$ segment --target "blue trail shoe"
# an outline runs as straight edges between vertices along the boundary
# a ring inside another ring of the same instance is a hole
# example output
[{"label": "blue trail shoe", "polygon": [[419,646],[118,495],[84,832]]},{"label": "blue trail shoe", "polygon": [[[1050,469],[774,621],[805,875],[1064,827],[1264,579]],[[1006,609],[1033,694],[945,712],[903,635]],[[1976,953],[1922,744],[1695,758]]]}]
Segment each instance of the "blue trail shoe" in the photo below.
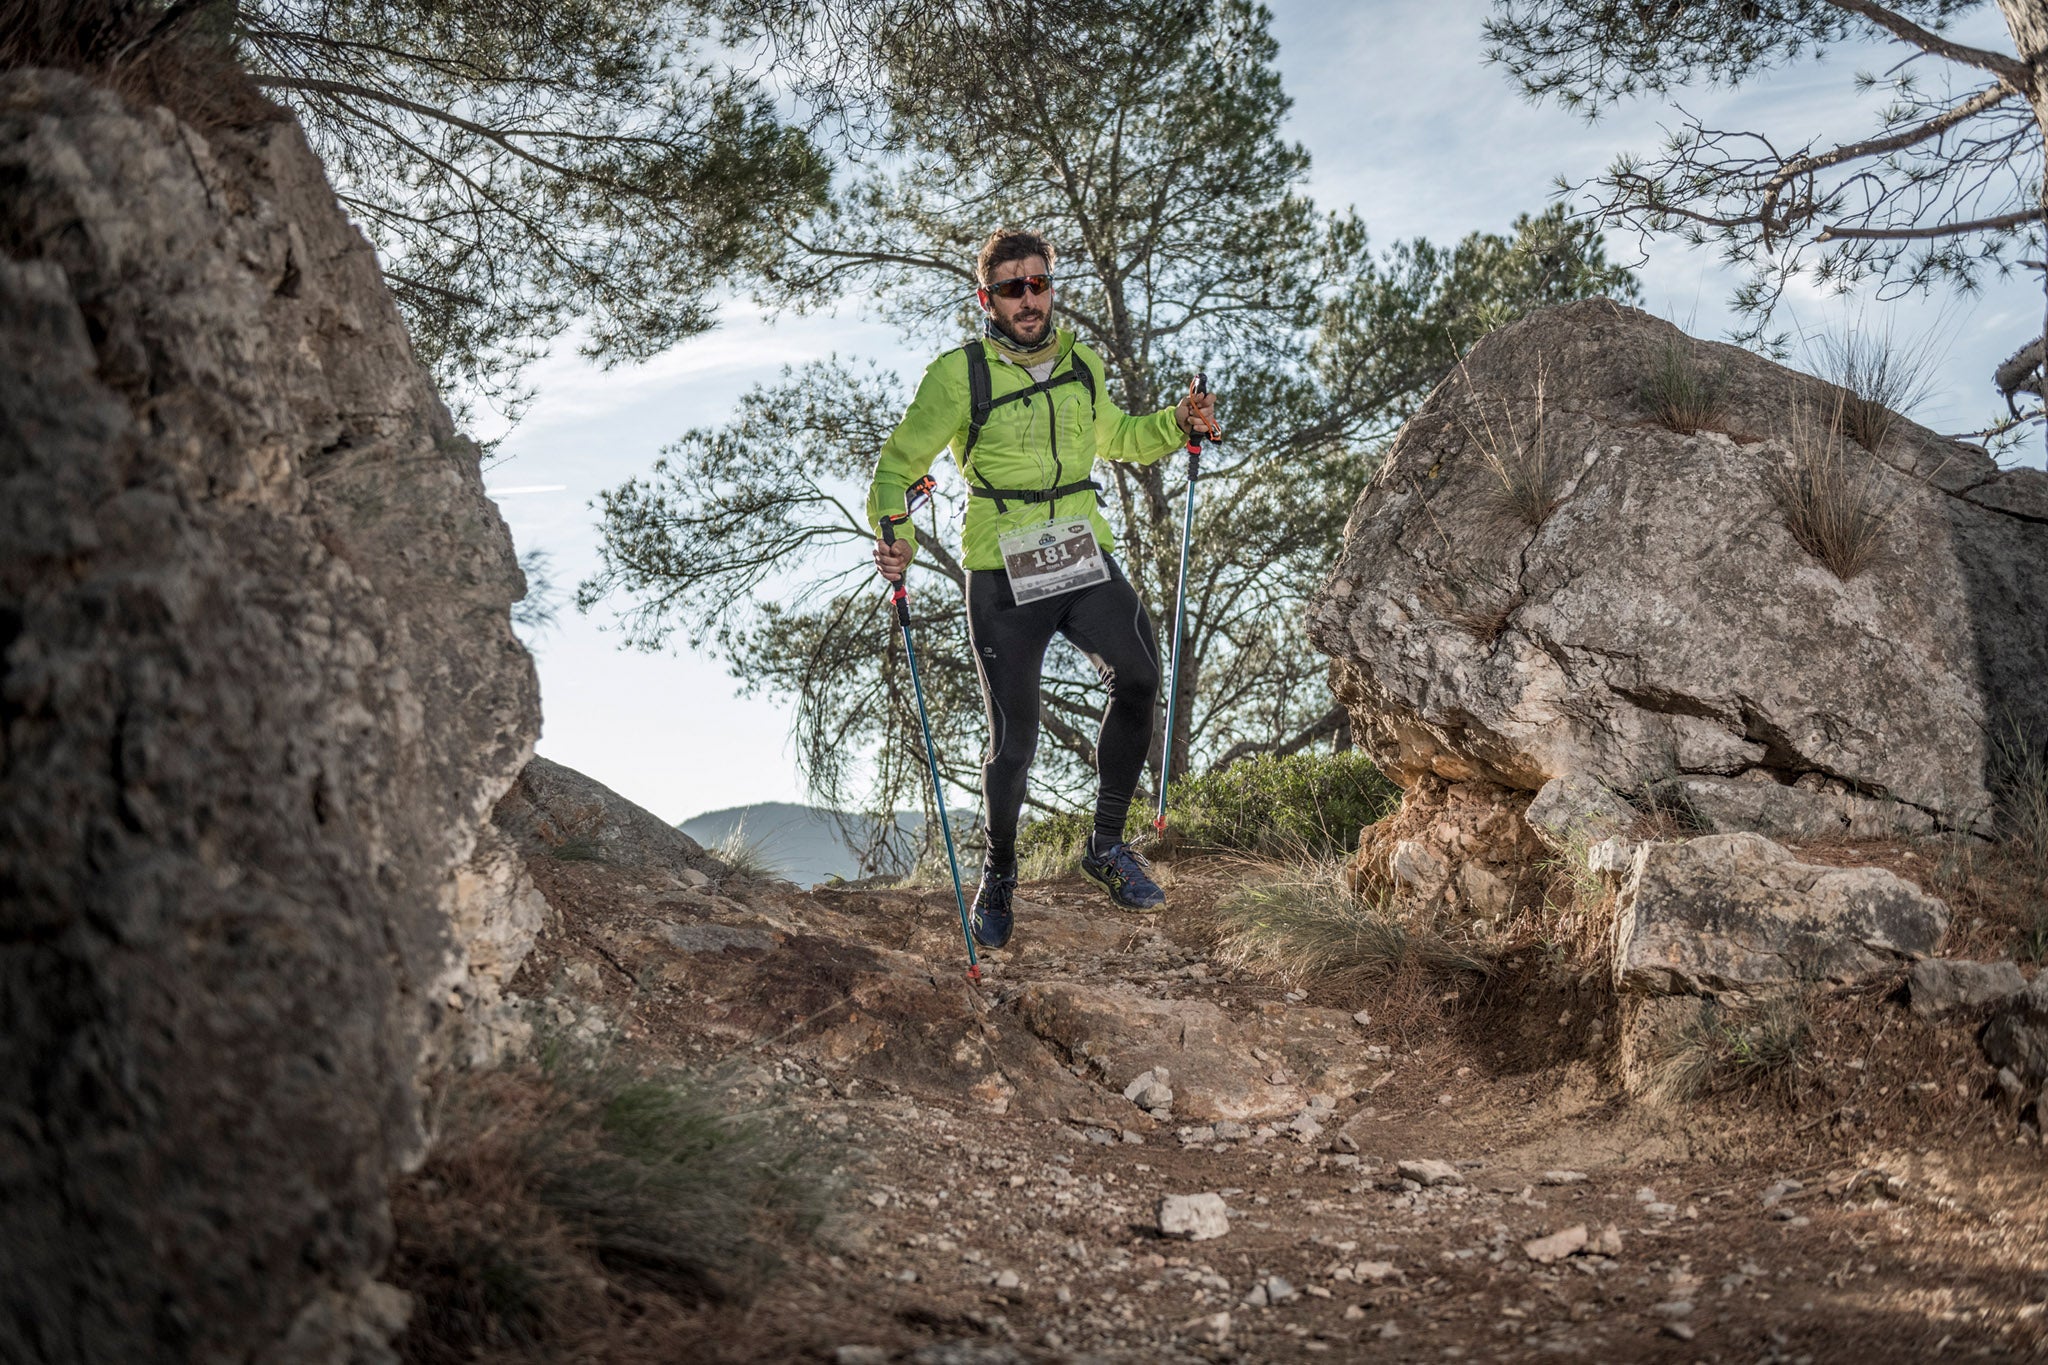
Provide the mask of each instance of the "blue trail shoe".
[{"label": "blue trail shoe", "polygon": [[1005,946],[1011,937],[1013,926],[1013,900],[1018,878],[1015,869],[1000,874],[985,864],[983,876],[970,913],[970,929],[976,943],[985,948],[999,949]]},{"label": "blue trail shoe", "polygon": [[1080,862],[1080,868],[1084,875],[1104,888],[1117,905],[1130,910],[1151,910],[1163,905],[1165,898],[1163,891],[1149,874],[1150,864],[1126,843],[1119,842],[1098,853],[1094,850],[1092,837],[1085,846]]}]

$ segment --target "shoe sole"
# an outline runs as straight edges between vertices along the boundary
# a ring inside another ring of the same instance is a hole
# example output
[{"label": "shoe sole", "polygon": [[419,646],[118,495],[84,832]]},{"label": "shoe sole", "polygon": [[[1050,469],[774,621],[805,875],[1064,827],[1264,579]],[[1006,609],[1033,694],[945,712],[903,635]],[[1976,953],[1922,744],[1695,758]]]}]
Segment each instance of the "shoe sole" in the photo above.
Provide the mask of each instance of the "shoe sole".
[{"label": "shoe sole", "polygon": [[1079,867],[1084,876],[1106,892],[1118,908],[1134,913],[1147,914],[1157,913],[1164,908],[1164,900],[1154,904],[1142,906],[1132,905],[1120,899],[1114,886],[1082,862]]}]

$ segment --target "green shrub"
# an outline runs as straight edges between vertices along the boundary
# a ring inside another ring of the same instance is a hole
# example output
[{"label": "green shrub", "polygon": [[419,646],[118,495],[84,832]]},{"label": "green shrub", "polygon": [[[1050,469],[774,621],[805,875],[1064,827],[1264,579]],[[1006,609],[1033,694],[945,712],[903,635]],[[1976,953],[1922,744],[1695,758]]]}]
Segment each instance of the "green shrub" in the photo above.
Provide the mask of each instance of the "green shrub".
[{"label": "green shrub", "polygon": [[1347,853],[1356,847],[1361,829],[1388,814],[1398,804],[1401,792],[1362,751],[1354,750],[1334,754],[1254,755],[1221,770],[1173,784],[1168,823],[1188,845],[1274,856],[1294,854],[1322,857]]},{"label": "green shrub", "polygon": [[[1243,758],[1223,770],[1174,781],[1168,807],[1169,830],[1183,846],[1275,856],[1324,857],[1348,852],[1356,846],[1361,828],[1387,815],[1399,802],[1401,791],[1359,750],[1333,754],[1299,753],[1284,757],[1266,754]],[[1018,841],[1020,873],[1027,880],[1053,876],[1069,870],[1094,822],[1091,810],[1044,816],[1021,827]],[[1125,826],[1125,839],[1136,840],[1149,829],[1156,809],[1148,802],[1134,802]]]}]

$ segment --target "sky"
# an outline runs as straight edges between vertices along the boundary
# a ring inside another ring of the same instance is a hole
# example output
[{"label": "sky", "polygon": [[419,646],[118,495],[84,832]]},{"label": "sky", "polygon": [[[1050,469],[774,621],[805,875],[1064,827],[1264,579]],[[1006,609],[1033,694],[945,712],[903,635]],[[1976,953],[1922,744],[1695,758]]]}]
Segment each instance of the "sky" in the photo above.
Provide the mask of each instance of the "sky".
[{"label": "sky", "polygon": [[[727,306],[719,328],[640,366],[601,371],[563,345],[527,373],[538,394],[485,475],[520,551],[546,550],[562,604],[555,625],[533,636],[545,715],[538,752],[597,779],[673,823],[721,807],[805,797],[789,739],[792,705],[774,697],[741,697],[722,664],[678,638],[666,654],[623,651],[604,605],[581,617],[571,601],[575,584],[597,567],[597,494],[645,471],[683,431],[726,421],[742,393],[791,366],[832,355],[868,358],[913,375],[929,360],[848,302],[838,313],[770,319],[743,301]],[[1357,207],[1381,246],[1420,235],[1445,244],[1475,230],[1506,231],[1516,215],[1545,207],[1558,177],[1587,180],[1622,150],[1654,151],[1674,111],[1655,101],[1624,107],[1592,125],[1555,107],[1525,103],[1501,69],[1482,65],[1484,0],[1271,0],[1282,79],[1295,104],[1285,132],[1313,157],[1307,190],[1323,208]],[[1777,325],[1817,333],[1852,319],[1889,326],[1897,338],[1929,338],[1942,358],[1933,392],[1914,418],[1939,431],[1980,426],[1994,411],[1990,369],[2040,325],[2041,295],[2028,281],[1992,282],[1976,297],[1895,304],[1830,300],[1805,289],[1789,296]],[[1738,92],[1689,92],[1687,108],[1725,124],[1845,133],[1868,127],[1850,87],[1854,70],[1889,64],[1877,50],[1803,66]],[[1638,269],[1647,309],[1709,338],[1728,332],[1731,277],[1707,251],[1610,235],[1609,256]],[[1987,5],[1954,36],[2009,50],[1996,10]]]}]

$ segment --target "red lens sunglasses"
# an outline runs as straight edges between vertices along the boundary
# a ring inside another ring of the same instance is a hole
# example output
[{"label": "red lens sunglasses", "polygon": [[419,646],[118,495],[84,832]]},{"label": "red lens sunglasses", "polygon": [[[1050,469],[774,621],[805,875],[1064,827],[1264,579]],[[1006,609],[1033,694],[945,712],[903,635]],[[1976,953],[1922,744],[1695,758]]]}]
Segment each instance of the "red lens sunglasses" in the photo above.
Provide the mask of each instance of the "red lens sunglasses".
[{"label": "red lens sunglasses", "polygon": [[1034,296],[1044,295],[1051,287],[1053,277],[1049,274],[1035,274],[991,283],[985,287],[987,293],[1009,300],[1021,299],[1027,291]]}]

